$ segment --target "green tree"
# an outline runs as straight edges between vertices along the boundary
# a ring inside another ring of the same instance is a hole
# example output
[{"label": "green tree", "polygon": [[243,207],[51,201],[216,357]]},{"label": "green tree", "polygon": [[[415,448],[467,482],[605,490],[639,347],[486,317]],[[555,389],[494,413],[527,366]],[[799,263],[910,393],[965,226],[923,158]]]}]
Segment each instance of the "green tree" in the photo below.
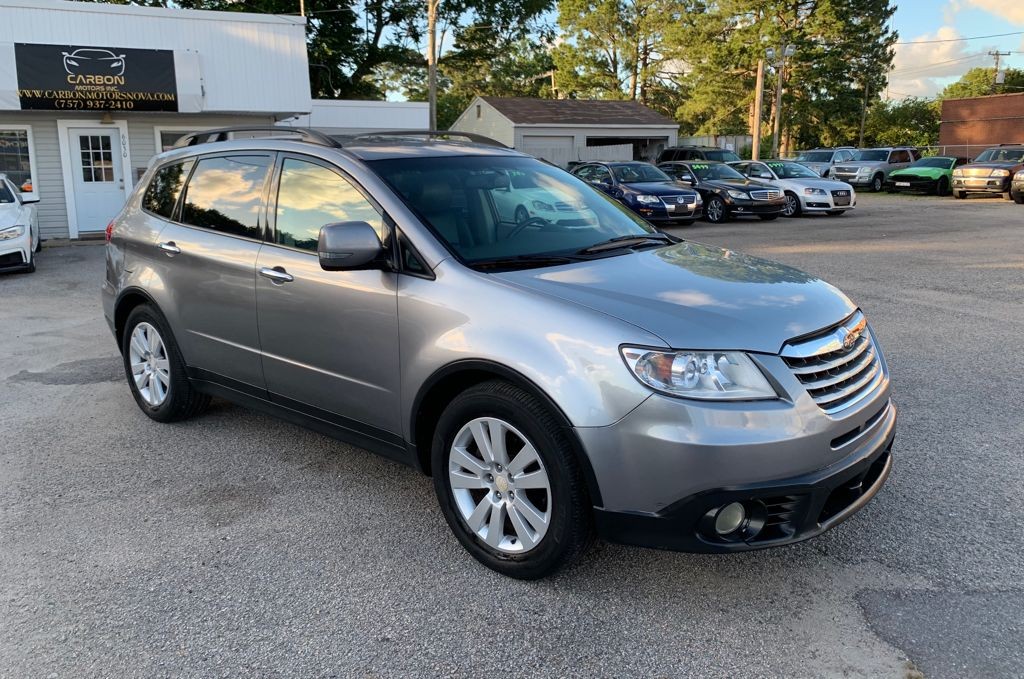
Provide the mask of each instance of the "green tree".
[{"label": "green tree", "polygon": [[1001,85],[995,85],[995,68],[971,68],[958,81],[947,86],[939,95],[938,99],[965,98],[983,96],[991,94],[1024,92],[1024,70],[1011,68],[1006,69],[1005,82]]},{"label": "green tree", "polygon": [[865,142],[870,145],[883,146],[905,145],[926,146],[936,144],[938,139],[940,118],[938,102],[916,98],[909,98],[898,102],[880,102],[871,109],[866,122],[865,131]]}]

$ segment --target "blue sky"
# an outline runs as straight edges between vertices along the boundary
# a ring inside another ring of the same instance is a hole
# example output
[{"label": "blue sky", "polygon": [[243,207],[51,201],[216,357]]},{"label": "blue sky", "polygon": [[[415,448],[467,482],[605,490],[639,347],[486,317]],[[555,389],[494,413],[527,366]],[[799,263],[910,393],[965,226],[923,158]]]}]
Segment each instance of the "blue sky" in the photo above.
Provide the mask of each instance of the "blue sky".
[{"label": "blue sky", "polygon": [[[889,97],[896,99],[911,96],[932,96],[972,67],[993,66],[994,60],[985,53],[995,50],[1014,53],[1002,59],[1005,65],[1024,69],[1024,0],[899,0],[893,22],[900,35],[900,43],[890,78]],[[1010,36],[959,41],[953,39],[1014,33]],[[944,40],[949,42],[922,42]]]}]

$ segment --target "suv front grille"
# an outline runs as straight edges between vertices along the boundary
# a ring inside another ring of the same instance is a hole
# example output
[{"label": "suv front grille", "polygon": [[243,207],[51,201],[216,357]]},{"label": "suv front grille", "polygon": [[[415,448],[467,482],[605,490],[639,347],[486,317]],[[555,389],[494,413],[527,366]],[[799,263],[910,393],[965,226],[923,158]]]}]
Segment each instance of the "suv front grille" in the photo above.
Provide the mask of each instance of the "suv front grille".
[{"label": "suv front grille", "polygon": [[780,198],[782,194],[780,190],[771,189],[773,190],[757,190],[749,192],[753,200],[771,200]]},{"label": "suv front grille", "polygon": [[821,334],[787,345],[783,349],[782,358],[818,406],[828,414],[833,414],[856,403],[871,393],[883,378],[883,371],[877,348],[862,313],[858,311],[842,324]]}]

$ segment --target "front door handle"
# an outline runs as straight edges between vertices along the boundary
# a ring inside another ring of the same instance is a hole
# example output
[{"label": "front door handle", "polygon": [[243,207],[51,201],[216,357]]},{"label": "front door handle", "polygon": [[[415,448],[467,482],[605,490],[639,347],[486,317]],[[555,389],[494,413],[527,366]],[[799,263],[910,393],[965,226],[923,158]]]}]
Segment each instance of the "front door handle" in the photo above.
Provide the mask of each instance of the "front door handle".
[{"label": "front door handle", "polygon": [[168,242],[164,242],[158,243],[158,248],[164,252],[169,256],[173,256],[177,254],[180,254],[181,250],[172,240]]},{"label": "front door handle", "polygon": [[268,279],[275,284],[281,284],[294,281],[293,276],[287,273],[281,266],[270,268],[265,266],[258,271],[260,275]]}]

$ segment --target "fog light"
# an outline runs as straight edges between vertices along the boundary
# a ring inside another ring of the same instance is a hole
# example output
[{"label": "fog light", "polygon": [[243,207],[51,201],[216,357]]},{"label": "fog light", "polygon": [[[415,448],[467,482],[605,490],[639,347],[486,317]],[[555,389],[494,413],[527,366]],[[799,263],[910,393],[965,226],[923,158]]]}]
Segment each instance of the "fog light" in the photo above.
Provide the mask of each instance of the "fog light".
[{"label": "fog light", "polygon": [[735,532],[742,526],[746,518],[746,511],[743,505],[738,502],[733,502],[720,509],[716,515],[714,523],[715,531],[721,536],[725,536]]}]

